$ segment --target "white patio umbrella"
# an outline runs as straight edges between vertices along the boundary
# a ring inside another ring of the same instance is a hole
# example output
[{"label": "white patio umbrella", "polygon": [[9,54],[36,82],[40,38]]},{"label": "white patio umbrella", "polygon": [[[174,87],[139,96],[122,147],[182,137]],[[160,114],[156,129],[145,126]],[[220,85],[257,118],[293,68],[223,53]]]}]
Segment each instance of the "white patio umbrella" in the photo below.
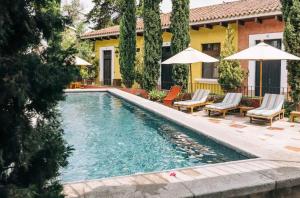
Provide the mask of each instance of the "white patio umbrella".
[{"label": "white patio umbrella", "polygon": [[204,62],[210,63],[213,62],[218,62],[218,59],[216,59],[197,50],[190,47],[182,51],[168,59],[161,63],[164,64],[189,64],[190,66],[189,71],[190,69],[190,74],[191,90],[192,92],[192,69],[191,64],[195,63]]},{"label": "white patio umbrella", "polygon": [[91,66],[92,64],[88,62],[83,59],[80,58],[76,56],[75,59],[75,65],[80,66]]},{"label": "white patio umbrella", "polygon": [[260,61],[260,98],[262,98],[262,73],[263,61],[270,60],[300,60],[300,58],[298,57],[283,51],[279,49],[269,45],[263,42],[262,42],[257,45],[241,51],[237,53],[226,58],[224,59],[227,60],[251,60]]}]

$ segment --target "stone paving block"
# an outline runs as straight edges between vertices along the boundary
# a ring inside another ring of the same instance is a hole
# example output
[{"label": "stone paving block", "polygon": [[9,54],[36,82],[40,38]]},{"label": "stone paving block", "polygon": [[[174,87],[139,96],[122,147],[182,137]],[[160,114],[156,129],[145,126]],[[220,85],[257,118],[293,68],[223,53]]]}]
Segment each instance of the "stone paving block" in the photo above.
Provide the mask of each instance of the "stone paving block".
[{"label": "stone paving block", "polygon": [[265,166],[263,167],[260,165],[255,165],[255,162],[250,162],[252,163],[248,162],[250,163],[245,163],[244,162],[243,167],[248,168],[251,170],[256,171],[270,169],[270,168]]},{"label": "stone paving block", "polygon": [[211,166],[213,167],[208,167],[204,168],[210,171],[213,172],[214,172],[220,175],[227,175],[232,174],[230,172],[223,170],[222,170],[216,166]]},{"label": "stone paving block", "polygon": [[74,198],[78,197],[78,195],[69,185],[65,185],[64,188],[63,192],[66,196],[68,198]]},{"label": "stone paving block", "polygon": [[85,183],[86,185],[92,189],[97,188],[105,185],[100,181],[89,181]]},{"label": "stone paving block", "polygon": [[270,168],[277,168],[281,167],[281,165],[277,163],[270,161],[266,161],[260,160],[262,161],[257,161],[256,164],[260,164],[264,166],[266,166]]},{"label": "stone paving block", "polygon": [[136,190],[136,187],[134,186],[103,186],[95,189],[91,192],[86,193],[80,197],[77,198],[133,198]]},{"label": "stone paving block", "polygon": [[229,165],[225,165],[223,166],[219,166],[218,169],[220,169],[230,173],[231,174],[235,174],[243,172],[239,170],[228,166]]},{"label": "stone paving block", "polygon": [[148,174],[144,175],[144,177],[156,184],[164,184],[169,183],[169,182],[158,174]]},{"label": "stone paving block", "polygon": [[180,170],[180,172],[186,175],[188,175],[195,179],[207,178],[205,177],[208,177],[192,169],[183,169],[185,170]]},{"label": "stone paving block", "polygon": [[188,182],[184,182],[184,185],[197,197],[233,197],[242,196],[250,194],[268,191],[275,189],[275,182],[271,179],[258,173],[247,173],[230,175],[213,178],[199,180]]},{"label": "stone paving block", "polygon": [[115,179],[105,179],[101,181],[103,182],[102,183],[106,186],[117,186],[122,185]]},{"label": "stone paving block", "polygon": [[216,177],[220,176],[220,174],[213,172],[205,168],[196,168],[198,169],[193,169],[196,171],[200,173],[201,174],[205,175],[207,177]]},{"label": "stone paving block", "polygon": [[280,189],[281,188],[287,188],[291,187],[298,186],[300,185],[300,168],[294,167],[284,167],[280,168],[261,171],[259,173],[263,174],[263,175],[276,181],[276,187]]},{"label": "stone paving block", "polygon": [[238,170],[242,173],[246,172],[250,172],[251,170],[248,169],[241,166],[240,163],[236,163],[238,164],[229,164],[226,166],[237,169]]},{"label": "stone paving block", "polygon": [[179,171],[174,172],[176,173],[176,178],[182,181],[190,181],[194,179],[194,178]]},{"label": "stone paving block", "polygon": [[137,190],[136,195],[140,193],[146,197],[150,197],[159,195],[160,198],[175,198],[184,197],[188,198],[189,197],[193,197],[193,195],[183,184],[179,183],[170,183],[166,184],[156,185],[151,185],[139,187],[137,187]]},{"label": "stone paving block", "polygon": [[169,172],[163,172],[158,174],[169,182],[172,183],[180,182],[183,181],[178,178],[173,176],[172,175],[171,177]]},{"label": "stone paving block", "polygon": [[134,185],[138,183],[135,182],[135,178],[130,176],[126,177],[117,178],[116,180],[123,185]]},{"label": "stone paving block", "polygon": [[133,176],[134,180],[135,183],[139,185],[145,185],[155,183],[153,182],[150,180],[149,180],[145,177],[141,175],[136,175],[138,176]]},{"label": "stone paving block", "polygon": [[84,184],[86,183],[73,183],[75,184],[70,184],[69,187],[72,188],[73,191],[78,195],[82,195],[88,191],[90,191],[89,187],[88,189],[87,186]]}]

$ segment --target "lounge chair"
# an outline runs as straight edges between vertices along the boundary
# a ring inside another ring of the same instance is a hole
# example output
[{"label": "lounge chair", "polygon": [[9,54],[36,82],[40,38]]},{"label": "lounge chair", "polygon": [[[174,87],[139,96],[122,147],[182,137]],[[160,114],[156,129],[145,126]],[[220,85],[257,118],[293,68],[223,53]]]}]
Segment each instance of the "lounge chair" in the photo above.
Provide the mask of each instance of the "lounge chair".
[{"label": "lounge chair", "polygon": [[207,99],[209,95],[210,91],[211,90],[208,90],[198,89],[194,94],[191,100],[182,101],[176,102],[175,101],[174,106],[178,108],[178,110],[181,110],[181,108],[191,109],[191,113],[193,113],[193,109],[197,107],[199,107],[207,105]]},{"label": "lounge chair", "polygon": [[281,120],[284,116],[284,109],[282,109],[283,107],[284,101],[284,97],[283,95],[275,94],[265,94],[263,101],[260,107],[249,111],[248,110],[247,115],[250,119],[250,123],[252,123],[253,119],[261,119],[268,120],[270,121],[270,125],[272,125],[272,122],[275,117],[279,116],[279,117]]},{"label": "lounge chair", "polygon": [[227,112],[231,110],[239,109],[238,108],[239,104],[242,98],[242,93],[227,93],[225,97],[221,103],[217,103],[205,106],[205,110],[209,111],[208,112],[209,117],[211,114],[211,112],[216,112],[220,113],[225,117]]},{"label": "lounge chair", "polygon": [[181,87],[179,86],[175,86],[171,87],[171,88],[166,97],[164,98],[163,103],[168,106],[170,106],[174,103],[173,102],[177,97],[181,91]]}]

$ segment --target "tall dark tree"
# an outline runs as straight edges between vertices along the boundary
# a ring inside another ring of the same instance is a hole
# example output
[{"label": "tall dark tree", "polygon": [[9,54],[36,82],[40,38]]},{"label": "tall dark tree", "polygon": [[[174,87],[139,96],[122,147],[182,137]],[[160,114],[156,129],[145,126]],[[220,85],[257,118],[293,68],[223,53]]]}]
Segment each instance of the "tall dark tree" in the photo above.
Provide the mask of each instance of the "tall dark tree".
[{"label": "tall dark tree", "polygon": [[[297,56],[300,56],[300,33],[299,35],[300,29],[300,1],[298,0],[281,0],[282,5],[283,17],[285,22],[284,41],[285,47],[288,52],[293,54]],[[294,106],[294,108],[299,105],[300,101],[300,62],[298,61],[288,61],[288,67],[287,65],[288,73],[288,82],[290,86],[291,90],[291,96],[293,100]]]},{"label": "tall dark tree", "polygon": [[[174,55],[185,49],[189,46],[190,41],[189,28],[189,0],[172,0],[172,5],[171,24],[170,29],[172,34],[171,45],[171,51],[173,55]],[[182,89],[187,89],[188,84],[189,68],[187,65],[175,64],[177,65],[173,65],[172,74],[173,80],[175,84],[180,85],[184,88]]]},{"label": "tall dark tree", "polygon": [[143,18],[144,22],[144,74],[143,80],[144,84],[143,86],[146,90],[150,90],[154,89],[157,85],[158,80],[160,72],[160,64],[162,49],[162,32],[161,28],[160,9],[159,3],[162,1],[158,0],[144,0]]},{"label": "tall dark tree", "polygon": [[101,29],[110,26],[118,24],[119,22],[121,10],[121,5],[123,0],[93,0],[94,7],[92,9],[88,14],[87,17],[87,21],[92,23],[92,28],[94,29]]},{"label": "tall dark tree", "polygon": [[120,64],[120,70],[122,77],[122,81],[125,86],[129,88],[133,86],[135,75],[135,68],[136,46],[136,4],[135,0],[127,0],[122,3],[121,8],[122,11],[120,29],[120,41],[119,46],[120,52],[120,56],[119,60]]},{"label": "tall dark tree", "polygon": [[[63,139],[63,133],[56,108],[58,101],[63,99],[63,88],[72,81],[76,71],[72,64],[74,51],[73,49],[62,50],[60,34],[64,27],[64,21],[60,11],[60,0],[30,0],[1,0],[0,5],[1,9],[0,16],[0,127],[0,197],[62,197],[62,187],[56,179],[59,174],[59,169],[67,165],[67,158],[72,150]],[[48,44],[41,45],[41,39]]]}]

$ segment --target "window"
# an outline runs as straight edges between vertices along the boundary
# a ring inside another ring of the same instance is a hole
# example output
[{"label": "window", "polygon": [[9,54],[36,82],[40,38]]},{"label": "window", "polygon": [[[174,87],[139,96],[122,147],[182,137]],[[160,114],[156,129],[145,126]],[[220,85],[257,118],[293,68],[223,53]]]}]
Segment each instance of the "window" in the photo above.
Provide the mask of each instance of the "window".
[{"label": "window", "polygon": [[[205,79],[217,79],[218,77],[218,64],[220,63],[202,63],[202,78]],[[202,49],[203,53],[204,53],[211,56],[216,58],[220,58],[220,43],[211,43],[207,44],[203,44],[202,46]]]}]

